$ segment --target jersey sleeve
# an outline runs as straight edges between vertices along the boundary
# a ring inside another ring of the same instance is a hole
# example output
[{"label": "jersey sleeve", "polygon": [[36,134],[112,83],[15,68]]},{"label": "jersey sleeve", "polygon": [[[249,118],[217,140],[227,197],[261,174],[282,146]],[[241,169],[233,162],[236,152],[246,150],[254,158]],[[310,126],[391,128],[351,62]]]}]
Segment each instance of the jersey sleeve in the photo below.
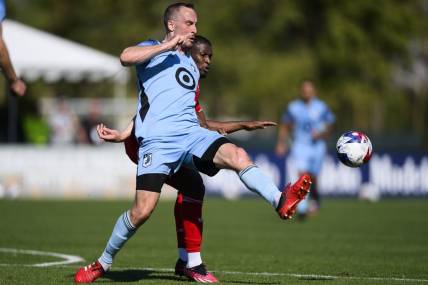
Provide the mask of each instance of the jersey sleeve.
[{"label": "jersey sleeve", "polygon": [[195,92],[195,109],[198,114],[200,112],[203,111],[203,109],[199,102],[200,88],[200,84],[198,81],[198,85],[197,88]]},{"label": "jersey sleeve", "polygon": [[[148,46],[152,46],[160,44],[159,42],[155,40],[150,39],[145,41],[138,43],[137,46],[141,47]],[[136,65],[136,68],[137,74],[143,71],[146,66],[148,62],[144,62],[146,63],[141,63]]]},{"label": "jersey sleeve", "polygon": [[150,39],[142,42],[141,42],[138,44],[136,45],[142,47],[147,46],[151,46],[158,45],[159,43],[159,42],[155,40]]}]

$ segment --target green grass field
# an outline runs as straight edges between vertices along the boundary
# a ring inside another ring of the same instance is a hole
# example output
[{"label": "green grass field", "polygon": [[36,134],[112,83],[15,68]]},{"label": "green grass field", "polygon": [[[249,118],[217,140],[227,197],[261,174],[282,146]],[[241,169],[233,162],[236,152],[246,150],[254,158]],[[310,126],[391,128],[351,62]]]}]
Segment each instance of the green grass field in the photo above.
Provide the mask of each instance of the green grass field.
[{"label": "green grass field", "polygon": [[[319,215],[302,223],[281,221],[262,199],[249,199],[237,201],[225,201],[220,199],[208,198],[205,203],[204,214],[205,223],[203,257],[208,266],[224,284],[428,284],[428,200],[385,200],[374,204],[353,200],[326,200]],[[82,256],[87,262],[45,267],[36,267],[28,265],[62,260],[61,258],[0,251],[0,284],[71,284],[74,272],[79,266],[92,261],[99,256],[118,216],[129,206],[131,202],[97,201],[0,201],[0,248],[32,250]],[[141,284],[192,284],[185,280],[174,277],[172,270],[176,259],[175,229],[173,219],[173,202],[160,202],[154,214],[117,256],[113,269],[96,283]]]}]

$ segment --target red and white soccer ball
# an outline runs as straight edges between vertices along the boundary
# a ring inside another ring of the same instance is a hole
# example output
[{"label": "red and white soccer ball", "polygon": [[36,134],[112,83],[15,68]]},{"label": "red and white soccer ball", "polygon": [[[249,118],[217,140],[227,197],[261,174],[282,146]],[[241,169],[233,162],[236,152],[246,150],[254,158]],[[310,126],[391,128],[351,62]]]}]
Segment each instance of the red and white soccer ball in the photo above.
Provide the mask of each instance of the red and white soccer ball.
[{"label": "red and white soccer ball", "polygon": [[369,138],[364,133],[356,131],[349,131],[340,136],[337,142],[336,147],[337,155],[340,161],[344,164],[350,167],[358,167],[366,163],[370,160],[372,153],[372,145]]}]

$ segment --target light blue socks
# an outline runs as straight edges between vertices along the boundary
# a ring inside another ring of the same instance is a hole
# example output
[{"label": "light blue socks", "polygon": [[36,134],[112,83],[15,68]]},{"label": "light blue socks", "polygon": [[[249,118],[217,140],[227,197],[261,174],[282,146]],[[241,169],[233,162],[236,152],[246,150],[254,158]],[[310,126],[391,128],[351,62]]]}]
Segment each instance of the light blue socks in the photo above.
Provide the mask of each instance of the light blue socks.
[{"label": "light blue socks", "polygon": [[238,174],[241,180],[249,190],[258,194],[262,197],[275,208],[277,207],[281,194],[277,187],[270,178],[265,175],[256,165],[251,165],[244,169],[239,172]]},{"label": "light blue socks", "polygon": [[110,268],[114,257],[117,253],[124,245],[129,238],[136,232],[136,228],[131,222],[129,216],[129,211],[124,212],[118,219],[114,227],[112,234],[102,255],[98,260],[106,272]]}]

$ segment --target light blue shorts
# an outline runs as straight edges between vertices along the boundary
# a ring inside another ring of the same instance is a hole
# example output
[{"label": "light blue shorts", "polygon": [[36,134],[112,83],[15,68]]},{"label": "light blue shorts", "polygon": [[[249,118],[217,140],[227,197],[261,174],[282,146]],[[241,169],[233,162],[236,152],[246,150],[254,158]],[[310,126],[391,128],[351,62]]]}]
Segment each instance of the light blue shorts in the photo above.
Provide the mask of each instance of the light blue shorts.
[{"label": "light blue shorts", "polygon": [[197,127],[189,133],[177,136],[159,137],[144,139],[139,149],[139,160],[137,168],[137,176],[148,174],[163,174],[170,175],[178,171],[182,164],[192,164],[193,162],[192,158],[195,157],[201,158],[214,142],[215,142],[225,137],[216,132],[201,127]]}]

